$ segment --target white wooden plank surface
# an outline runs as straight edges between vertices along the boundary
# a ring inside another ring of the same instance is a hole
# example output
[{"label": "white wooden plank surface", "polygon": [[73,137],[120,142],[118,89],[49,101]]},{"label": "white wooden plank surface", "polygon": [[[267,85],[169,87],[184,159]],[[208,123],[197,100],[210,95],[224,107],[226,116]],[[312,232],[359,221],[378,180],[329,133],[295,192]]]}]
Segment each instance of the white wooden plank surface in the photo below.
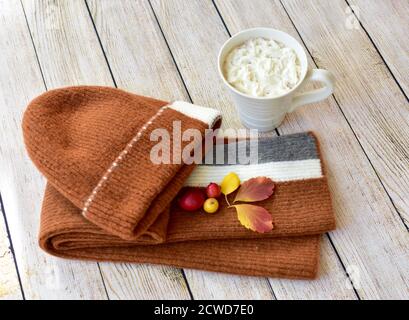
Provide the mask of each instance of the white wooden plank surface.
[{"label": "white wooden plank surface", "polygon": [[351,285],[351,281],[342,270],[339,259],[333,254],[333,250],[326,234],[322,242],[319,271],[318,278],[315,280],[299,280],[277,279],[269,279],[277,299],[281,300],[285,299],[310,300],[355,300],[357,297]]},{"label": "white wooden plank surface", "polygon": [[[333,99],[326,102],[304,108],[289,117],[279,131],[285,133],[303,130],[312,130],[319,133],[321,145],[326,160],[339,229],[330,233],[334,243],[345,265],[352,274],[352,278],[356,280],[357,290],[361,298],[395,297],[400,298],[408,297],[408,264],[404,262],[408,257],[408,234],[369,164],[355,138]],[[234,34],[240,29],[262,25],[274,27],[288,32],[297,38],[297,33],[279,1],[256,0],[251,2],[241,1],[218,1],[217,3],[227,25]],[[314,21],[310,21],[310,26],[320,24],[320,19],[316,16]],[[322,66],[332,70],[331,63]],[[342,48],[334,48],[331,50],[342,52]],[[332,20],[336,19],[333,13],[329,16]]]},{"label": "white wooden plank surface", "polygon": [[[99,34],[114,76],[119,86],[137,93],[169,100],[180,99],[188,100],[188,96],[160,31],[147,1],[124,1],[120,2],[104,1],[88,1]],[[211,298],[222,299],[232,298],[249,299],[273,299],[272,293],[267,281],[262,278],[253,278],[243,277],[189,270],[185,270],[191,291],[195,299],[207,299]],[[204,102],[194,95],[193,100],[198,103]],[[202,80],[197,80],[197,86],[206,85]],[[179,68],[184,68],[180,64]]]},{"label": "white wooden plank surface", "polygon": [[407,96],[409,95],[409,25],[408,21],[409,13],[409,2],[406,0],[391,0],[387,1],[383,0],[348,0],[348,2],[358,18],[361,22],[383,57]]},{"label": "white wooden plank surface", "polygon": [[0,271],[0,300],[9,300],[7,299],[15,300],[23,298],[13,257],[13,255],[10,248],[10,244],[3,215],[1,208],[0,209]]},{"label": "white wooden plank surface", "polygon": [[[190,93],[194,100],[201,104],[215,106],[223,106],[223,120],[227,120],[223,127],[236,127],[241,126],[236,113],[217,73],[216,59],[219,48],[228,37],[228,35],[213,6],[210,1],[153,1],[152,3],[176,61],[180,67],[182,75]],[[290,283],[302,283],[297,287],[278,281],[271,281],[275,293],[278,298],[276,291],[286,292],[279,298],[296,298],[309,295],[317,297],[322,296],[329,298],[336,298],[343,297],[352,299],[356,297],[353,292],[343,287],[344,281],[337,281],[341,279],[346,280],[346,276],[333,251],[324,251],[322,268],[331,267],[331,269],[320,269],[321,277],[319,282],[300,282],[294,281]],[[333,281],[325,276],[331,271]],[[188,276],[190,286],[194,286],[192,279]],[[184,19],[177,19],[178,15],[182,15]],[[329,249],[329,245],[327,244],[323,247]]]},{"label": "white wooden plank surface", "polygon": [[[304,108],[289,116],[279,131],[285,133],[313,130],[318,133],[326,161],[339,228],[330,236],[344,264],[350,273],[360,298],[409,298],[408,234],[356,139],[361,143],[400,213],[408,223],[408,172],[407,139],[408,107],[402,94],[362,29],[347,29],[345,24],[349,14],[343,1],[306,3],[294,0],[282,2],[319,66],[336,72],[338,87],[335,95],[349,123],[345,119],[334,99]],[[111,299],[190,298],[181,272],[174,268],[102,263],[100,271],[97,264],[56,259],[41,252],[37,244],[38,218],[44,182],[27,158],[22,143],[20,123],[23,110],[29,100],[45,90],[20,3],[16,1],[0,0],[0,47],[5,49],[0,56],[0,138],[0,185],[23,287],[27,298],[77,299],[81,298],[106,299],[101,273]],[[116,81],[121,88],[164,99],[188,99],[188,95],[147,1],[91,1],[89,5]],[[52,87],[77,84],[113,84],[84,2],[80,0],[53,2],[23,0],[47,86]],[[154,0],[152,4],[179,69],[194,102],[219,108],[224,112],[224,127],[240,127],[230,99],[217,76],[216,67],[217,51],[228,35],[210,1]],[[321,255],[320,278],[315,281],[301,281],[240,277],[189,270],[185,271],[194,298],[212,298],[273,299],[270,284],[277,299],[338,298],[354,299],[355,295],[328,238],[324,237]],[[361,0],[348,0],[353,5],[357,5],[361,21],[404,91],[408,91],[408,45],[405,19],[408,8],[403,1],[389,2]],[[215,1],[230,32],[253,26],[272,26],[298,36],[280,1],[260,0],[246,1],[221,0]],[[8,249],[8,240],[0,217],[0,298],[22,298],[13,261]],[[390,43],[395,37],[403,40]]]},{"label": "white wooden plank surface", "polygon": [[[88,12],[85,3],[81,0],[53,2],[30,1],[23,1],[29,25],[47,86],[49,88],[72,85],[84,84],[103,85],[114,85],[111,77]],[[103,276],[110,299],[188,299],[189,295],[185,282],[180,272],[168,267],[130,264],[100,263],[101,272]]]},{"label": "white wooden plank surface", "polygon": [[335,95],[344,113],[401,216],[409,228],[409,156],[408,152],[409,140],[409,106],[408,102],[365,33],[361,28],[353,29],[347,29],[345,22],[346,16],[345,11],[346,5],[344,0],[335,0],[330,2],[321,0],[314,0],[309,4],[299,1],[287,0],[283,3],[306,44],[310,48],[318,65],[323,68],[330,67],[338,81]]},{"label": "white wooden plank surface", "polygon": [[0,2],[0,46],[2,50],[0,57],[0,104],[1,108],[0,117],[0,135],[1,139],[0,158],[0,188],[4,204],[23,287],[27,299],[78,299],[82,298],[97,299],[102,299],[106,297],[101,278],[96,264],[65,261],[48,256],[41,251],[38,246],[37,235],[39,224],[39,215],[44,182],[26,155],[23,145],[21,129],[21,120],[23,112],[30,99],[43,92],[44,87],[20,2],[4,0]]},{"label": "white wooden plank surface", "polygon": [[[408,290],[407,278],[408,265],[403,262],[408,258],[408,248],[404,244],[408,242],[408,234],[369,164],[348,125],[333,100],[302,109],[290,117],[280,131],[284,133],[306,130],[314,130],[319,136],[329,171],[329,176],[339,228],[331,236],[348,269],[358,268],[361,274],[359,293],[363,298],[390,297],[406,297]],[[192,96],[197,92],[204,102],[211,105],[220,104],[226,106],[229,102],[225,98],[225,93],[216,71],[216,56],[222,42],[227,39],[227,35],[208,1],[152,1],[154,8],[177,63],[182,66],[182,75]],[[245,11],[246,14],[265,13],[264,18],[268,15],[275,26],[285,30],[286,25],[277,25],[278,16],[286,16],[279,2],[264,1],[254,6],[253,10]],[[197,79],[206,84],[204,90],[197,83]],[[338,276],[334,276],[332,282],[339,284]],[[251,22],[260,25],[260,17]],[[379,274],[385,275],[379,280]],[[287,20],[287,26],[292,24]]]}]

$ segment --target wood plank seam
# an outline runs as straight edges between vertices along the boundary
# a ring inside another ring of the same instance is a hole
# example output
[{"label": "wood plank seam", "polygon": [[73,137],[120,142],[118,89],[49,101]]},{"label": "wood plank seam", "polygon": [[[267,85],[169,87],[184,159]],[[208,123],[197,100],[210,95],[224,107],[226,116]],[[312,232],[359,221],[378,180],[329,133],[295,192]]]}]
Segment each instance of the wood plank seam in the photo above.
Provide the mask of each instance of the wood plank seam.
[{"label": "wood plank seam", "polygon": [[336,97],[333,94],[333,97],[335,101],[338,106],[340,111],[343,115],[344,116],[347,123],[350,128],[352,133],[356,139],[363,152],[375,174],[381,185],[386,194],[390,201],[392,206],[396,212],[396,213],[402,222],[407,231],[409,232],[409,223],[399,211],[391,196],[387,190],[385,185],[379,174],[368,155],[364,148],[362,144],[359,140],[355,131],[354,131],[350,122],[345,115]]},{"label": "wood plank seam", "polygon": [[111,300],[110,298],[106,284],[106,282],[103,275],[101,268],[100,263],[97,262],[97,264],[98,270],[102,280],[102,284],[106,295],[107,296],[107,300]]},{"label": "wood plank seam", "polygon": [[[409,60],[409,55],[404,53],[409,53],[409,43],[407,35],[409,32],[409,25],[406,18],[409,14],[409,7],[407,1],[358,0],[348,0],[351,6],[345,8],[345,14],[348,15],[349,25],[352,29],[357,29],[362,30],[359,23],[359,20],[365,28],[382,55],[382,56],[389,66],[406,95],[409,96],[409,74],[408,70]],[[354,16],[355,12],[359,19]]]},{"label": "wood plank seam", "polygon": [[[218,15],[224,26],[224,27],[226,30],[230,38],[232,35],[222,15],[215,1],[216,0],[211,0],[212,3],[214,7],[215,8]],[[277,134],[279,134],[278,131],[277,127],[275,130],[276,132],[277,130]]]},{"label": "wood plank seam", "polygon": [[[358,137],[349,120],[346,116],[339,103],[335,95],[336,94],[332,94],[338,108],[342,114],[351,130],[358,143],[369,163],[380,183],[392,205],[396,213],[402,222],[407,231],[409,232],[409,222],[407,222],[397,208],[397,207],[389,193],[386,188],[384,183],[381,179],[379,175],[367,153]],[[298,34],[302,42],[308,53],[311,57],[315,65],[318,66],[318,65],[315,59],[307,45],[304,41],[299,31],[286,8],[282,1],[283,0],[279,0],[280,4],[282,5],[283,9],[286,13],[294,28]],[[380,56],[381,56],[379,51],[369,36],[368,36]],[[385,65],[388,69],[391,75],[390,70],[383,58],[382,59]],[[405,97],[406,97],[401,87],[399,86],[401,90]],[[396,83],[397,82],[394,76],[393,77]]]},{"label": "wood plank seam", "polygon": [[29,25],[28,20],[24,6],[22,2],[22,0],[20,0],[20,3],[24,18],[26,23],[26,27],[28,31],[32,45],[33,49],[41,76],[45,90],[48,91],[47,85],[46,83],[44,74],[42,69],[41,64],[39,59],[37,50],[35,46],[34,41],[31,30]]},{"label": "wood plank seam", "polygon": [[6,232],[8,238],[9,246],[11,254],[15,268],[18,282],[19,284],[20,290],[23,300],[27,300],[25,298],[24,288],[23,288],[18,265],[16,257],[10,232],[9,227],[7,221],[4,204],[2,199],[1,192],[0,190],[0,211],[2,214],[4,221]]},{"label": "wood plank seam", "polygon": [[351,276],[347,271],[347,269],[344,262],[343,262],[341,257],[329,233],[326,233],[326,235],[330,243],[330,244],[334,251],[345,273],[349,282],[349,283],[353,290],[355,295],[358,300],[362,300],[356,288],[352,279],[351,280]]},{"label": "wood plank seam", "polygon": [[148,3],[151,9],[153,15],[161,33],[161,35],[164,41],[172,59],[173,63],[175,66],[182,83],[191,103],[193,103],[193,100],[190,93],[188,89],[185,81],[174,56],[171,50],[167,39],[166,38],[161,25],[160,24],[157,16],[154,10],[150,0],[147,0]]},{"label": "wood plank seam", "polygon": [[98,32],[93,18],[88,4],[87,1],[88,0],[84,0],[84,3],[86,8],[91,22],[95,33],[97,37],[99,45],[101,49],[105,60],[111,77],[114,85],[116,88],[118,87],[110,65],[104,48],[102,44],[100,36]]},{"label": "wood plank seam", "polygon": [[[361,301],[361,299],[356,289],[353,284],[353,282],[351,278],[346,269],[345,265],[340,256],[333,242],[329,233],[326,233],[326,234],[333,249],[349,281],[357,298]],[[230,37],[231,37],[231,33],[225,22],[223,17],[217,5],[214,0],[212,0],[213,6],[215,7],[216,11]],[[279,130],[277,127],[275,130],[277,134],[277,135],[281,135]],[[310,52],[308,52],[312,58],[313,59]],[[271,283],[269,282],[270,283],[270,287],[271,287]],[[315,66],[316,64],[314,60]],[[282,5],[281,1],[280,2]],[[300,37],[302,40],[301,36]]]},{"label": "wood plank seam", "polygon": [[358,21],[360,26],[376,50],[378,54],[382,60],[388,71],[396,83],[402,93],[406,98],[406,99],[409,103],[409,99],[405,92],[403,88],[392,71],[389,65],[381,53],[378,47],[375,43],[373,39],[367,29],[359,18],[359,15],[357,15],[354,9],[354,6],[351,6],[348,0],[345,0],[347,6],[352,9],[351,10],[357,20]]}]

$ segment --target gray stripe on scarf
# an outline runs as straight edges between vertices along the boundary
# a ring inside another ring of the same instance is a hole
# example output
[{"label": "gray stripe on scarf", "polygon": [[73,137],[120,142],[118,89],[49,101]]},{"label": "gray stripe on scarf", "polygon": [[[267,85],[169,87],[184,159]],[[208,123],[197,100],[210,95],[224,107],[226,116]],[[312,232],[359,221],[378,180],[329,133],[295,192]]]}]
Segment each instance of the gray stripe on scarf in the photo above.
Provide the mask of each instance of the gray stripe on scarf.
[{"label": "gray stripe on scarf", "polygon": [[[310,133],[298,133],[297,134],[269,137],[259,137],[258,141],[258,145],[252,145],[249,140],[236,142],[236,148],[229,148],[227,144],[222,144],[213,150],[213,162],[212,159],[211,153],[206,155],[206,165],[248,164],[251,163],[262,163],[284,161],[289,161],[313,159],[318,159],[319,157],[315,139]],[[222,154],[224,154],[224,159],[221,159]],[[216,158],[216,151],[218,154],[218,158]],[[246,155],[248,156],[247,161],[246,161]],[[238,157],[239,153],[242,157]]]}]

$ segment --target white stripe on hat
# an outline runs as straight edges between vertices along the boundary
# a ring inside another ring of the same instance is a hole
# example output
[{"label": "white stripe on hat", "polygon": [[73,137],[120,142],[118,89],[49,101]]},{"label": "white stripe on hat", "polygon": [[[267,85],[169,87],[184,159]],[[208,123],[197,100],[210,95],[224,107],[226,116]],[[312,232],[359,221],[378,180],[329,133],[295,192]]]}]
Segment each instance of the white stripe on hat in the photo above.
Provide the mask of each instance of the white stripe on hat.
[{"label": "white stripe on hat", "polygon": [[221,119],[221,112],[215,109],[201,106],[182,101],[175,101],[171,104],[167,106],[174,110],[182,113],[189,117],[203,122],[207,124],[209,128],[213,128],[213,127],[218,120]]}]

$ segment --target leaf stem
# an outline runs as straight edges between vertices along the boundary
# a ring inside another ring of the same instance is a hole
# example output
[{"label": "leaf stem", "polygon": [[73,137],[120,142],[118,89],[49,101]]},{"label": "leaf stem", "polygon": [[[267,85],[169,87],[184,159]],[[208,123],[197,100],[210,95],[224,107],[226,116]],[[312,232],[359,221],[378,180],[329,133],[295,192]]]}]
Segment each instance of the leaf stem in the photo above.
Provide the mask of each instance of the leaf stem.
[{"label": "leaf stem", "polygon": [[228,199],[227,194],[225,194],[225,199],[229,207],[231,207],[231,205]]}]

